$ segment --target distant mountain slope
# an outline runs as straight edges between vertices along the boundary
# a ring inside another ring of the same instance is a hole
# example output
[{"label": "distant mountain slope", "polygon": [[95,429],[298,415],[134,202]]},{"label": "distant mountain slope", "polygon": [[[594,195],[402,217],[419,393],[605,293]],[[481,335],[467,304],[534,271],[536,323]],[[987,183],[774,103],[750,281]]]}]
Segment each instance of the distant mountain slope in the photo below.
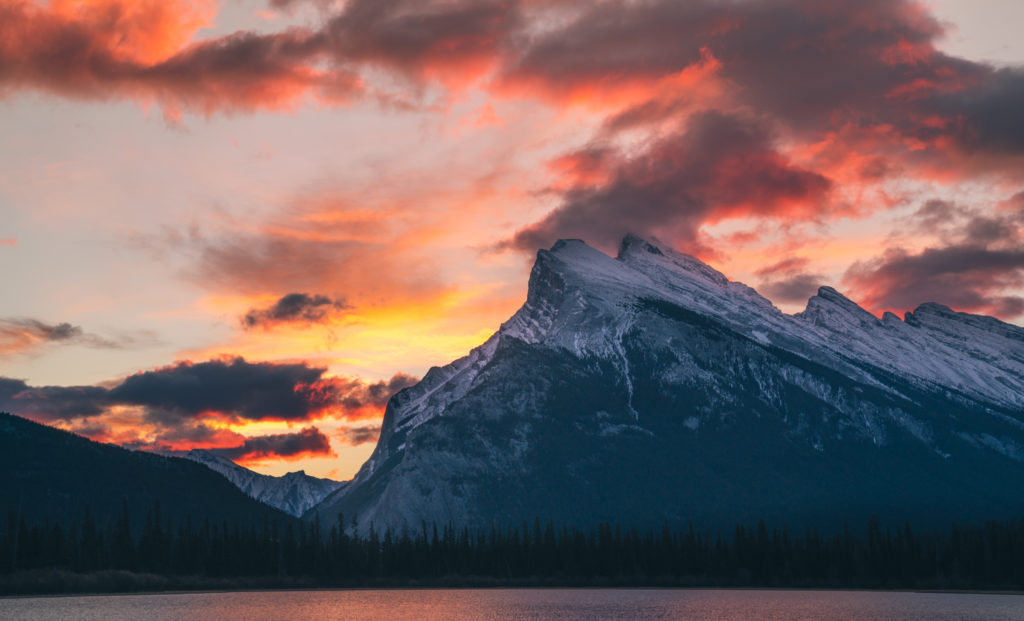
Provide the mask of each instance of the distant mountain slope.
[{"label": "distant mountain slope", "polygon": [[890,313],[879,320],[831,288],[823,287],[801,314],[785,315],[750,287],[730,280],[694,258],[627,236],[616,259],[571,239],[537,254],[525,305],[484,344],[446,367],[431,369],[420,383],[395,395],[388,405],[378,446],[353,481],[316,507],[322,518],[340,512],[379,527],[428,522],[486,525],[539,517],[588,524],[600,519],[649,524],[692,521],[705,527],[764,518],[776,523],[834,525],[872,515],[945,525],[948,520],[1011,517],[1024,512],[1024,329],[987,317],[957,313],[937,304],[923,304],[902,320]]},{"label": "distant mountain slope", "polygon": [[136,528],[141,527],[146,514],[159,502],[162,518],[175,524],[189,516],[196,524],[208,519],[215,525],[225,521],[231,524],[260,526],[273,520],[283,525],[293,518],[249,497],[220,475],[189,460],[124,449],[113,445],[99,443],[9,414],[0,414],[0,509],[18,508],[30,521],[77,522],[88,504],[90,512],[101,526],[110,522],[122,511],[122,499],[126,500]]},{"label": "distant mountain slope", "polygon": [[180,456],[204,465],[225,477],[247,495],[296,517],[300,516],[317,504],[326,496],[344,486],[344,482],[310,476],[301,471],[288,473],[280,477],[260,474],[236,464],[230,460],[211,451],[195,449],[182,454]]}]

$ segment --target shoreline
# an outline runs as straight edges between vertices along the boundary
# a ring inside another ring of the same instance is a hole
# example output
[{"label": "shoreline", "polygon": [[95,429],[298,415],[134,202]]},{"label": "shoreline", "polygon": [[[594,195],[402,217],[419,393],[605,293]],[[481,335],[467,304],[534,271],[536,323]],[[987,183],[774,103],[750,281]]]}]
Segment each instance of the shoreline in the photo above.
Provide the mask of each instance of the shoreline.
[{"label": "shoreline", "polygon": [[887,588],[867,587],[735,586],[588,584],[475,584],[458,584],[351,585],[339,586],[326,585],[246,587],[241,585],[222,588],[196,588],[136,590],[114,590],[34,592],[0,594],[0,600],[88,597],[106,597],[248,593],[402,591],[522,591],[533,590],[556,591],[618,590],[627,591],[734,591],[757,592],[834,592],[943,594],[1024,596],[1024,590],[1004,589]]}]

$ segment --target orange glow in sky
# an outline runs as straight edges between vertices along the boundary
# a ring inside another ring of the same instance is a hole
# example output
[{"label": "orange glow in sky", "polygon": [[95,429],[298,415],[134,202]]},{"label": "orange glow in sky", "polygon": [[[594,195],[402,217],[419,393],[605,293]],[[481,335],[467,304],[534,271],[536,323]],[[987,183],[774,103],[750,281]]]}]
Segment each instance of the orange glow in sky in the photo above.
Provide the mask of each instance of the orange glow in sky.
[{"label": "orange glow in sky", "polygon": [[245,465],[274,475],[301,468],[316,476],[351,477],[371,451],[389,396],[482,343],[523,303],[533,255],[559,238],[578,237],[610,254],[625,233],[658,238],[757,288],[785,312],[799,312],[818,285],[832,285],[877,314],[930,301],[1019,323],[1024,315],[1024,50],[1005,8],[984,2],[881,0],[573,3],[527,0],[313,1],[0,0],[0,259],[5,308],[0,317],[0,408],[100,440],[148,450],[224,449]]}]

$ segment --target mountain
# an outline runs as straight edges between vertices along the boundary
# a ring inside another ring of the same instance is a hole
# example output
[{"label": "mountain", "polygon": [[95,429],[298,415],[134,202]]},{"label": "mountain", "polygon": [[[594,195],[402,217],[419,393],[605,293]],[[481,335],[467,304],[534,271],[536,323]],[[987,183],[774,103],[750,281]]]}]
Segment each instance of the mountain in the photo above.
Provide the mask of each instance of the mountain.
[{"label": "mountain", "polygon": [[298,517],[317,504],[329,494],[344,486],[344,482],[310,476],[301,471],[288,473],[279,477],[260,474],[236,464],[230,460],[211,451],[195,449],[181,454],[182,457],[201,464],[222,475],[247,495],[291,515]]},{"label": "mountain", "polygon": [[704,529],[763,519],[778,524],[834,527],[870,517],[944,525],[950,520],[1020,517],[1024,508],[1024,329],[991,318],[960,313],[936,304],[923,304],[902,319],[888,313],[880,320],[834,290],[824,286],[801,313],[787,316],[749,286],[733,282],[696,258],[630,236],[614,259],[577,240],[563,240],[537,254],[525,304],[484,344],[447,366],[431,369],[420,383],[395,395],[388,404],[378,445],[352,482],[315,507],[322,518],[339,512],[380,528],[433,522],[483,526],[509,524],[536,517],[587,525],[603,520],[644,525],[692,523]]},{"label": "mountain", "polygon": [[77,524],[87,508],[100,527],[116,521],[126,502],[134,526],[140,529],[147,513],[159,503],[161,517],[175,525],[189,517],[197,525],[208,519],[213,524],[224,523],[259,526],[274,522],[284,525],[293,518],[247,496],[222,476],[201,465],[188,460],[127,449],[97,442],[8,414],[0,414],[0,508],[20,511],[29,522]]}]

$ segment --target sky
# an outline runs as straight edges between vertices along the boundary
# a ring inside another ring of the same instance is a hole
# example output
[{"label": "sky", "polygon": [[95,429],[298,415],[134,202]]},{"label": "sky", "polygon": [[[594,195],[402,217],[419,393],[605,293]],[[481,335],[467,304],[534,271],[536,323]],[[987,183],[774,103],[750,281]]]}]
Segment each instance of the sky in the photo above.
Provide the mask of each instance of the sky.
[{"label": "sky", "polygon": [[799,312],[820,285],[832,285],[872,312],[905,312],[930,301],[1020,324],[1024,318],[1024,97],[1024,4],[1016,0],[595,0],[0,0],[0,408],[100,440],[148,450],[214,449],[257,471],[350,478],[372,451],[388,397],[483,342],[524,300],[532,257],[559,238],[580,238],[611,255],[628,232],[671,245],[758,289],[785,312]]}]

